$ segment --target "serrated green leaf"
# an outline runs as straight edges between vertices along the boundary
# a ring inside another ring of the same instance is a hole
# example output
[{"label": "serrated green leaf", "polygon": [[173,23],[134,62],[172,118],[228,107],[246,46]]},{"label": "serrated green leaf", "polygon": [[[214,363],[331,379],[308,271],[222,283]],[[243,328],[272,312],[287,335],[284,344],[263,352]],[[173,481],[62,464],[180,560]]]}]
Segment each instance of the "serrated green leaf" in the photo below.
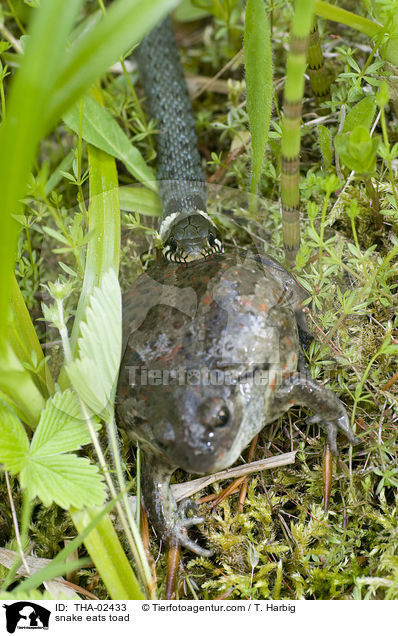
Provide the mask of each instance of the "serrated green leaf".
[{"label": "serrated green leaf", "polygon": [[256,193],[261,174],[263,161],[269,132],[272,104],[273,91],[271,37],[268,19],[263,0],[248,0],[246,7],[244,43],[244,52],[246,83],[247,109],[249,118],[253,152],[252,167],[251,192]]},{"label": "serrated green leaf", "polygon": [[54,503],[66,509],[73,506],[79,509],[84,507],[99,506],[104,502],[106,494],[102,476],[100,474],[97,466],[90,463],[88,459],[70,454],[41,458],[31,457],[20,473],[21,486],[25,488],[30,499],[37,497],[47,506]]},{"label": "serrated green leaf", "polygon": [[8,405],[4,402],[0,400],[0,461],[5,467],[9,471],[14,474],[20,471],[24,464],[29,450],[29,441],[24,428],[18,417]]},{"label": "serrated green leaf", "polygon": [[[110,113],[88,94],[82,98],[83,104],[82,136],[87,142],[121,161],[132,175],[139,181],[145,184],[150,188],[156,189],[156,179],[153,171],[146,163],[140,152],[133,146],[130,140]],[[80,124],[80,104],[78,101],[64,117],[65,123],[78,135]]]},{"label": "serrated green leaf", "polygon": [[[52,399],[48,400],[32,440],[30,448],[30,457],[42,457],[76,450],[82,446],[91,442],[90,435],[75,394],[72,391],[68,390],[63,393],[57,393]],[[93,422],[97,429],[100,427],[98,422]]]},{"label": "serrated green leaf", "polygon": [[100,286],[95,289],[90,299],[85,315],[85,319],[81,324],[81,335],[78,341],[79,358],[66,367],[67,373],[75,389],[86,404],[95,413],[100,414],[113,403],[114,392],[120,363],[121,345],[121,295],[118,280],[115,271],[111,270],[102,277]]}]

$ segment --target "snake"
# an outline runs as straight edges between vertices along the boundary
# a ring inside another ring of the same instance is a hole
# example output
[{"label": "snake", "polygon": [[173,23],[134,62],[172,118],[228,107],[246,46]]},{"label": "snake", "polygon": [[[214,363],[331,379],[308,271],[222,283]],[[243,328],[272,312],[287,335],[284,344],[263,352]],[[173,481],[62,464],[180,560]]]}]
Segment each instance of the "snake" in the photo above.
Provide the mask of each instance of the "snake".
[{"label": "snake", "polygon": [[156,136],[157,170],[157,180],[162,207],[159,231],[164,247],[163,254],[167,260],[179,263],[187,263],[207,256],[213,253],[223,252],[223,246],[215,225],[207,211],[207,190],[206,179],[199,150],[194,115],[170,17],[166,17],[146,36],[138,47],[136,56],[140,78],[145,92],[147,109],[150,116],[155,121],[159,132]]}]

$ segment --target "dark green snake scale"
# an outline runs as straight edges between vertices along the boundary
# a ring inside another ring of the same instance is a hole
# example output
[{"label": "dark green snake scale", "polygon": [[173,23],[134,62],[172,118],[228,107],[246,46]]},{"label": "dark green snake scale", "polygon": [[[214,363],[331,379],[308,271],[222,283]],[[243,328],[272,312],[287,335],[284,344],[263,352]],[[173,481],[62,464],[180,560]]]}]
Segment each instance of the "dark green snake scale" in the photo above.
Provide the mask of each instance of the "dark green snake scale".
[{"label": "dark green snake scale", "polygon": [[156,136],[157,164],[157,176],[162,204],[162,217],[160,227],[160,233],[163,239],[172,248],[166,251],[177,256],[172,260],[192,260],[213,251],[220,251],[221,245],[216,238],[214,225],[206,213],[207,185],[198,148],[195,121],[170,19],[166,18],[144,39],[137,51],[138,66],[146,97],[146,106],[151,117],[156,120],[156,127],[159,132]]}]

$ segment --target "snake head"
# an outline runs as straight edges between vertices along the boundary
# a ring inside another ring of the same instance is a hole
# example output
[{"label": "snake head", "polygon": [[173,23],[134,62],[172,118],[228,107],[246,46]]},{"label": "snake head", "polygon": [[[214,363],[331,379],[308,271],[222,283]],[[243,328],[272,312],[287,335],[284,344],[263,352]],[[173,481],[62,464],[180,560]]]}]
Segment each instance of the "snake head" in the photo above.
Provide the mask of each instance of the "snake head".
[{"label": "snake head", "polygon": [[214,224],[206,213],[199,210],[193,213],[182,218],[179,214],[175,221],[170,223],[163,253],[168,260],[174,262],[185,263],[205,257],[213,253],[219,253],[223,252],[223,247]]}]

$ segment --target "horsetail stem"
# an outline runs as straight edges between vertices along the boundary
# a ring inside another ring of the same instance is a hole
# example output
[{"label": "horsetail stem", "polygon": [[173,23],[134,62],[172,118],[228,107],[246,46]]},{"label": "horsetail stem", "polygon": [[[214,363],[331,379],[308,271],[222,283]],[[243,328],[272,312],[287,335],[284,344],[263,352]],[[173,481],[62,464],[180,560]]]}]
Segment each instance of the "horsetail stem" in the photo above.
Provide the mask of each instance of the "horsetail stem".
[{"label": "horsetail stem", "polygon": [[313,93],[315,97],[322,98],[329,95],[330,79],[325,68],[318,28],[318,23],[315,17],[310,35],[307,58],[308,66],[308,72]]},{"label": "horsetail stem", "polygon": [[314,0],[296,0],[294,14],[291,27],[290,46],[287,61],[287,71],[283,101],[281,153],[282,158],[281,193],[283,238],[286,260],[289,265],[294,264],[300,241],[299,192],[299,162],[300,140],[300,127],[304,86],[304,73],[306,68],[309,37],[313,23]]}]

